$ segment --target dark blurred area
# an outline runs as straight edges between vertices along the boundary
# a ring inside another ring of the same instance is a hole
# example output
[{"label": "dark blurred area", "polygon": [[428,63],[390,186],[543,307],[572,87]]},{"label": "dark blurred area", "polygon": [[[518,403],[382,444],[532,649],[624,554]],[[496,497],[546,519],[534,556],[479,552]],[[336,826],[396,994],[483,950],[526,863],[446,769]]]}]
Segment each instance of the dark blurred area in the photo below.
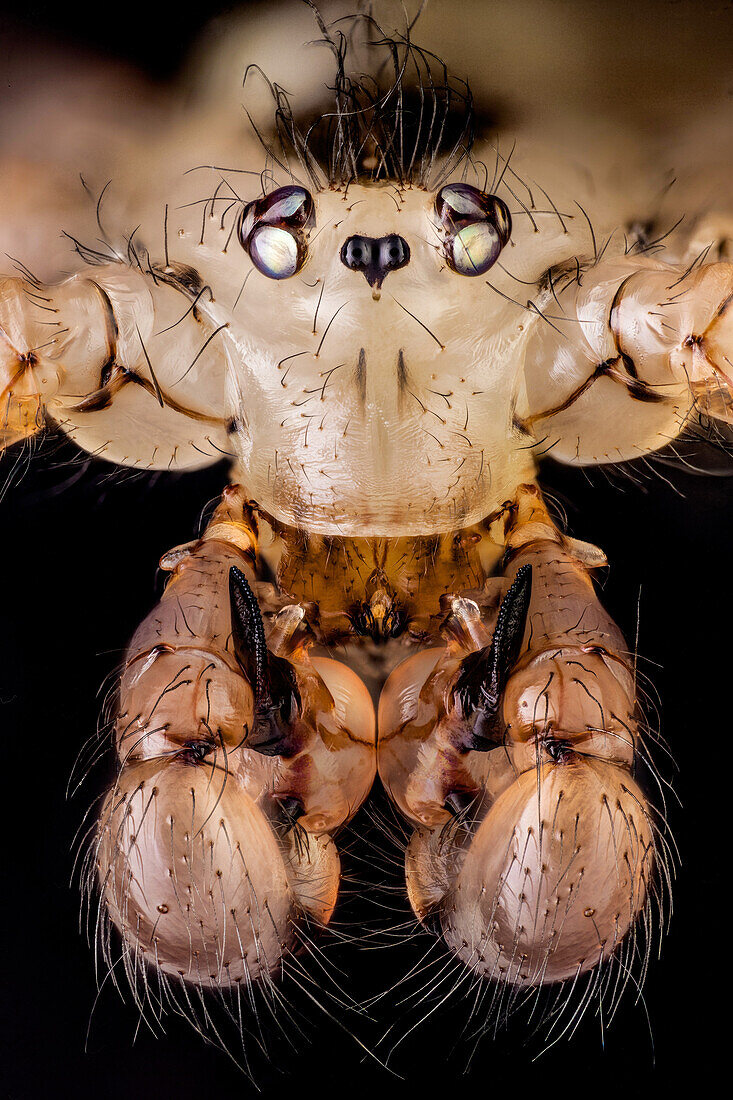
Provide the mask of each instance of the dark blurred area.
[{"label": "dark blurred area", "polygon": [[24,46],[34,49],[41,38],[74,51],[83,51],[126,62],[142,70],[155,80],[166,81],[177,72],[187,52],[204,24],[218,15],[242,6],[213,1],[198,6],[167,2],[145,3],[141,0],[132,0],[117,7],[84,3],[69,5],[33,1],[22,5],[3,3],[0,12],[0,27],[3,41],[14,49]]},{"label": "dark blurred area", "polygon": [[[270,1062],[259,1062],[256,1078],[264,1096],[428,1097],[524,1094],[653,1097],[684,1074],[695,1074],[701,1087],[728,1076],[727,961],[733,922],[724,899],[728,877],[727,813],[732,801],[725,749],[733,717],[727,706],[731,675],[733,452],[694,442],[683,445],[684,461],[668,453],[626,474],[545,465],[541,483],[567,511],[569,533],[603,547],[611,566],[599,576],[605,602],[632,644],[638,634],[640,665],[660,696],[663,731],[680,769],[668,798],[670,824],[681,853],[674,917],[640,995],[630,987],[613,1022],[602,1019],[592,1003],[576,1034],[533,1062],[543,1043],[524,1016],[484,1042],[464,1076],[471,1043],[458,1037],[470,992],[443,1000],[451,980],[436,985],[417,1013],[402,1002],[409,985],[381,999],[361,1021],[326,996],[323,1016],[307,992],[291,991],[307,1039],[282,1015],[283,1030],[296,1038],[297,1050],[276,1036]],[[256,1095],[254,1089],[220,1052],[206,1046],[186,1023],[169,1016],[164,1037],[156,1040],[106,979],[98,999],[92,954],[78,928],[79,891],[71,885],[74,838],[106,777],[104,765],[69,802],[65,791],[75,756],[96,726],[101,704],[97,689],[119,664],[125,643],[161,588],[155,569],[161,553],[196,533],[202,509],[223,488],[224,467],[186,475],[136,475],[85,457],[51,437],[37,456],[11,455],[0,469],[0,483],[5,484],[0,545],[0,693],[4,774],[3,964],[2,1095],[17,1100],[40,1097],[179,1098]],[[122,61],[161,83],[177,73],[204,22],[232,5],[145,4],[136,0],[117,7],[29,3],[0,14],[0,59],[37,39]],[[367,871],[375,849],[387,846],[362,810],[347,846],[346,866],[356,879],[387,883],[393,894],[355,885],[339,917],[351,931],[387,918],[399,924],[408,916],[397,867]],[[329,945],[345,988],[358,1000],[389,988],[420,961],[431,940],[424,937],[375,951],[369,941]],[[395,1024],[395,1037],[435,1007],[423,1026],[407,1037],[390,1063],[404,1080],[385,1072],[371,1056],[377,1039]],[[678,80],[692,80],[705,59],[690,54],[681,38],[674,58]],[[588,3],[583,17],[602,27],[605,5]]]}]

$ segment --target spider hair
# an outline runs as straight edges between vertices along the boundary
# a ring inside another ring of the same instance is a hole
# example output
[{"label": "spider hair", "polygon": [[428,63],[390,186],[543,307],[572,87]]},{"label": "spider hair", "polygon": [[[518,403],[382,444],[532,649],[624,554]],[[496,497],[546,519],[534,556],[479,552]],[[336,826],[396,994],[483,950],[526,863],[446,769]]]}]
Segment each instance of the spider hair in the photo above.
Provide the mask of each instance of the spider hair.
[{"label": "spider hair", "polygon": [[[388,181],[435,190],[462,167],[464,177],[470,167],[477,119],[469,83],[451,76],[443,60],[412,42],[413,19],[402,33],[387,34],[369,11],[326,23],[312,0],[304,0],[312,10],[322,36],[310,45],[326,46],[335,61],[335,78],[327,88],[334,104],[310,120],[297,118],[287,92],[253,63],[246,68],[244,85],[253,70],[265,80],[274,101],[274,126],[268,136],[246,111],[269,160],[262,178],[266,178],[275,165],[294,178],[293,161],[315,189],[347,187],[350,183]],[[364,30],[369,72],[351,72],[351,66],[364,58],[356,40],[358,32]]]}]

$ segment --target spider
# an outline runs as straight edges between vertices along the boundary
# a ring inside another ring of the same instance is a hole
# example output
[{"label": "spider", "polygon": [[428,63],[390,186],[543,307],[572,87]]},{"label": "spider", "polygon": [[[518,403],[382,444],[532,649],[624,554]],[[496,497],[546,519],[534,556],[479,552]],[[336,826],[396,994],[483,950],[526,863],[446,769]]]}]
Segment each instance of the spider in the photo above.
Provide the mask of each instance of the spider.
[{"label": "spider", "polygon": [[[580,465],[623,463],[654,452],[684,432],[694,418],[730,419],[733,269],[682,238],[602,236],[579,201],[529,182],[511,155],[477,156],[471,93],[405,33],[389,36],[367,15],[368,47],[313,12],[336,67],[332,108],[304,126],[280,86],[270,85],[275,111],[257,170],[196,166],[165,205],[157,251],[148,225],[125,237],[108,229],[99,206],[100,241],[73,241],[83,265],[70,279],[49,287],[27,269],[3,282],[0,306],[5,448],[33,439],[49,420],[87,453],[131,469],[194,470],[228,458],[232,477],[201,537],[172,549],[160,561],[171,582],[128,646],[113,721],[118,770],[102,805],[85,864],[85,887],[98,892],[104,952],[116,928],[133,985],[153,970],[167,995],[270,984],[309,923],[328,925],[340,891],[339,833],[369,796],[377,775],[413,833],[406,852],[406,890],[418,920],[433,921],[465,972],[512,1001],[525,991],[590,975],[589,995],[618,990],[636,955],[655,906],[664,911],[671,856],[663,815],[636,773],[654,774],[640,711],[635,656],[594,592],[590,574],[607,562],[601,549],[563,534],[536,486],[539,457]],[[378,53],[367,78],[351,75],[350,50]]]}]

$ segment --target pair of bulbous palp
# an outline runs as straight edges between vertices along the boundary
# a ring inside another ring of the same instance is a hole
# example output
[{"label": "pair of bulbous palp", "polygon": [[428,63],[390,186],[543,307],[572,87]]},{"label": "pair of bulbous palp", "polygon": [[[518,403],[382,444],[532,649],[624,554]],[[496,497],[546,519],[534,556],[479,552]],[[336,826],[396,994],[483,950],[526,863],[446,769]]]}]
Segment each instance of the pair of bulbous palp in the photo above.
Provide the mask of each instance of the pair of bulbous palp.
[{"label": "pair of bulbous palp", "polygon": [[373,704],[360,678],[343,663],[310,654],[302,608],[282,602],[266,638],[260,606],[277,611],[278,595],[256,579],[256,523],[238,487],[229,488],[200,541],[171,552],[162,562],[174,574],[160,602],[133,636],[123,674],[115,733],[119,769],[100,816],[94,853],[106,911],[135,958],[183,981],[216,988],[268,976],[296,946],[304,921],[328,924],[339,890],[340,862],[334,837],[365,800],[378,772],[392,800],[415,829],[406,854],[406,890],[419,919],[436,913],[449,948],[481,975],[530,986],[574,976],[613,954],[648,899],[655,845],[651,812],[631,773],[638,736],[634,684],[620,634],[595,597],[586,567],[602,560],[600,553],[564,538],[553,525],[535,488],[523,486],[504,516],[507,571],[472,599],[456,596],[443,630],[446,644],[419,651],[398,665],[381,690],[378,745]]}]

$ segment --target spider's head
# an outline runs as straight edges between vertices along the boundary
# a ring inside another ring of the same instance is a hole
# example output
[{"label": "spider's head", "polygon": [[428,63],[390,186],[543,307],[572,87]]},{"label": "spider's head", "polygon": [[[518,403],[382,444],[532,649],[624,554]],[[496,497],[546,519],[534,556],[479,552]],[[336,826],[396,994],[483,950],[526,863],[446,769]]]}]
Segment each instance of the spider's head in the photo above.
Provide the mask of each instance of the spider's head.
[{"label": "spider's head", "polygon": [[[243,206],[236,232],[250,270],[237,263],[234,283],[245,284],[230,333],[237,342],[238,369],[232,380],[242,430],[235,444],[245,449],[252,494],[282,522],[328,533],[431,531],[455,528],[457,512],[466,524],[495,505],[484,499],[493,482],[488,463],[505,436],[515,370],[509,346],[523,326],[505,292],[495,292],[486,281],[508,282],[501,260],[513,243],[512,217],[505,199],[464,182],[445,183],[437,189],[387,180],[358,181],[311,191],[302,183],[289,183]],[[447,445],[456,456],[458,483],[444,462]],[[411,495],[411,515],[405,516],[405,493]]]},{"label": "spider's head", "polygon": [[375,43],[368,34],[371,64],[359,65],[360,76],[349,76],[344,65],[352,44],[321,25],[325,42],[332,47],[338,66],[330,103],[317,118],[299,125],[281,88],[274,84],[275,124],[263,141],[267,155],[261,179],[272,189],[242,206],[233,227],[222,218],[223,251],[210,253],[212,277],[220,271],[229,282],[216,296],[230,294],[235,304],[227,323],[234,365],[229,382],[237,431],[232,443],[248,473],[248,492],[281,523],[326,535],[434,534],[470,525],[491,512],[533,469],[533,459],[514,420],[519,365],[532,314],[525,297],[557,256],[567,256],[563,219],[554,210],[540,211],[538,220],[514,190],[518,174],[497,151],[493,169],[471,156],[476,123],[470,90],[403,35]]}]

